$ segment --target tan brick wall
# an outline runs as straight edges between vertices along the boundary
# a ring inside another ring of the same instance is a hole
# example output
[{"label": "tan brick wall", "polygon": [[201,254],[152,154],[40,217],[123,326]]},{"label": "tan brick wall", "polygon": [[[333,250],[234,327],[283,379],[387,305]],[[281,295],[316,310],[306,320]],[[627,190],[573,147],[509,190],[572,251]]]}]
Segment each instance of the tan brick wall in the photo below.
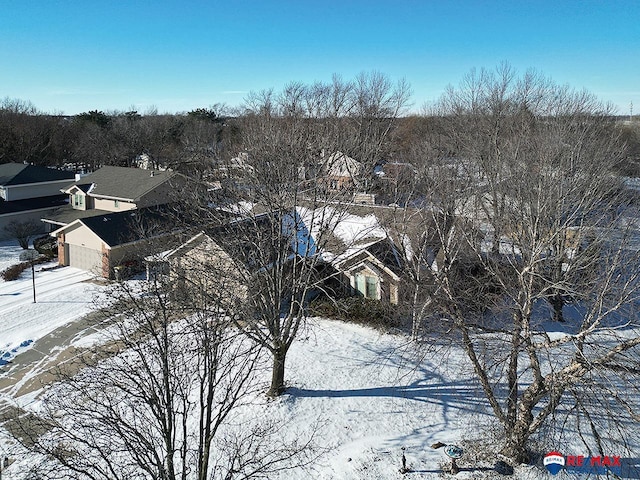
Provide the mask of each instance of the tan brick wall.
[{"label": "tan brick wall", "polygon": [[106,246],[105,244],[102,244],[102,276],[105,278],[110,278],[111,271],[110,266],[110,251]]},{"label": "tan brick wall", "polygon": [[57,237],[58,249],[58,264],[61,266],[65,266],[66,259],[65,254],[65,237],[64,233],[60,233]]}]

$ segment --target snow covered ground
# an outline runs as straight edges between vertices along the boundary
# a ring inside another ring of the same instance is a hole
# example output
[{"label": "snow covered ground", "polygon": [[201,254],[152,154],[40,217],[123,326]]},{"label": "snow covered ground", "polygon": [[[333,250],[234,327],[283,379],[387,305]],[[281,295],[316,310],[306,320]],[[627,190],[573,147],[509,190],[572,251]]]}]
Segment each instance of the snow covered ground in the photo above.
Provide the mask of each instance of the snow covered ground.
[{"label": "snow covered ground", "polygon": [[0,242],[0,272],[4,270],[15,263],[19,263],[19,253],[21,252],[21,248],[18,245],[17,241],[13,240],[9,240]]},{"label": "snow covered ground", "polygon": [[[289,355],[288,377],[291,385],[284,396],[269,404],[270,413],[285,422],[293,420],[299,425],[291,427],[290,432],[317,424],[322,445],[331,449],[320,461],[309,477],[321,479],[368,479],[403,478],[399,472],[403,450],[412,473],[410,478],[436,478],[441,471],[440,464],[446,460],[441,450],[433,450],[429,446],[436,442],[455,443],[472,433],[468,426],[471,418],[488,420],[485,404],[458,352],[448,351],[447,362],[443,363],[442,351],[416,364],[416,353],[405,337],[380,333],[367,327],[323,319],[311,319],[302,340],[294,344]],[[284,473],[281,478],[300,478],[291,473]]]},{"label": "snow covered ground", "polygon": [[[94,277],[90,274],[75,268],[68,267],[52,269],[57,263],[52,263],[35,266],[36,303],[33,303],[33,286],[30,269],[24,271],[19,280],[7,282],[0,280],[0,366],[9,361],[17,354],[32,346],[35,341],[57,328],[83,316],[94,308],[93,299],[97,286],[87,282]],[[0,246],[0,271],[19,262],[20,246],[11,242],[3,242]]]},{"label": "snow covered ground", "polygon": [[[485,436],[483,445],[491,447],[489,432],[496,426],[463,352],[455,347],[431,345],[427,350],[416,351],[403,335],[384,334],[366,327],[314,317],[310,319],[289,352],[286,374],[289,388],[284,395],[272,401],[261,395],[239,414],[253,419],[264,418],[281,421],[285,427],[278,433],[289,440],[315,432],[316,444],[326,452],[306,471],[282,471],[275,479],[355,479],[368,480],[409,478],[414,479],[432,479],[449,477],[441,471],[446,459],[441,451],[429,447],[435,442],[462,443]],[[96,307],[91,298],[105,288],[88,282],[91,276],[75,269],[66,267],[37,273],[38,303],[32,304],[30,271],[16,282],[0,282],[0,348],[10,352],[24,342],[31,340],[36,349],[40,340],[62,324],[73,322]],[[500,478],[493,468],[495,458],[477,458],[475,452],[468,450],[460,463],[462,470],[454,479]],[[535,480],[549,478],[549,474],[541,467],[523,466],[517,468],[515,478]],[[20,478],[20,472],[30,461],[29,457],[17,455],[14,463],[3,472],[10,479]],[[16,246],[1,244],[0,249],[0,265],[18,257],[19,250]],[[23,398],[8,399],[20,405],[31,404],[39,394],[32,391]],[[403,453],[412,472],[406,475],[399,473]],[[0,449],[6,450],[10,443],[0,430]],[[628,439],[637,451],[640,428],[636,428],[638,436]],[[577,446],[575,453],[583,453]]]}]

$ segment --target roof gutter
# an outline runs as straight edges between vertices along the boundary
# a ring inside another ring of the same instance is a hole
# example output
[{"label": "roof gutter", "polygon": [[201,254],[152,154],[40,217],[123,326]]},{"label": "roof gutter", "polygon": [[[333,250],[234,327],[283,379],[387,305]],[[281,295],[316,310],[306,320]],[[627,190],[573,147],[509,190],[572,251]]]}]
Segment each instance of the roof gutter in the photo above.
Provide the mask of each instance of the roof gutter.
[{"label": "roof gutter", "polygon": [[137,199],[118,197],[105,195],[90,193],[89,195],[94,198],[99,198],[111,200],[125,201],[130,202],[135,202],[136,200]]}]

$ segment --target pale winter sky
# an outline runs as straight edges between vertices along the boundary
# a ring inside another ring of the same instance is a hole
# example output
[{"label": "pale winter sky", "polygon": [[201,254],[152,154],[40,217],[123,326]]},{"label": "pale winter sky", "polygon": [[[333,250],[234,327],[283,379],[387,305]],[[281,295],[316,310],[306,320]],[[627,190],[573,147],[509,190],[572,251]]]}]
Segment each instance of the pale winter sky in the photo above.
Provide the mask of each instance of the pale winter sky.
[{"label": "pale winter sky", "polygon": [[502,0],[322,0],[208,0],[179,1],[173,0],[0,0],[0,96],[32,101],[41,111],[74,114],[90,110],[145,110],[153,106],[160,112],[186,111],[219,103],[239,105],[248,92],[281,87],[291,81],[329,81],[334,73],[351,80],[360,72],[380,71],[393,79],[405,78],[413,87],[414,110],[437,99],[448,84],[456,84],[473,68],[493,68],[505,60],[522,73],[531,67],[560,83],[586,89],[617,106],[619,114],[629,114],[631,101],[637,114],[640,110],[640,0]]}]

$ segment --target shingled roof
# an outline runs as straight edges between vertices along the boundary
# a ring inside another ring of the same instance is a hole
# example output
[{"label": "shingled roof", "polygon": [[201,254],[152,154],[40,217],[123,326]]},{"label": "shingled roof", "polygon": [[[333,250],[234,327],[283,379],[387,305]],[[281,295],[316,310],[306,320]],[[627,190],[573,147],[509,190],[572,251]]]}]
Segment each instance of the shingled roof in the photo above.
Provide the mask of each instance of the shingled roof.
[{"label": "shingled roof", "polygon": [[29,184],[63,180],[71,180],[75,177],[73,172],[38,166],[15,163],[0,164],[0,186],[9,186]]},{"label": "shingled roof", "polygon": [[56,196],[41,197],[19,200],[7,202],[0,198],[0,215],[12,213],[28,212],[28,211],[54,208],[62,206],[66,204],[68,200],[67,196],[63,195],[54,195]]},{"label": "shingled roof", "polygon": [[66,192],[75,186],[85,191],[91,196],[121,199],[131,201],[137,201],[143,196],[157,187],[175,177],[177,173],[170,171],[156,171],[133,168],[110,166],[106,166],[84,177],[65,188]]},{"label": "shingled roof", "polygon": [[113,247],[155,237],[161,237],[177,231],[174,219],[158,206],[150,208],[111,213],[84,218],[80,218],[69,224],[50,233],[54,235],[79,225],[84,225],[96,235],[109,247]]},{"label": "shingled roof", "polygon": [[114,213],[81,219],[80,221],[102,239],[110,247],[138,241],[142,239],[166,235],[176,229],[175,221],[159,208],[151,208]]}]

